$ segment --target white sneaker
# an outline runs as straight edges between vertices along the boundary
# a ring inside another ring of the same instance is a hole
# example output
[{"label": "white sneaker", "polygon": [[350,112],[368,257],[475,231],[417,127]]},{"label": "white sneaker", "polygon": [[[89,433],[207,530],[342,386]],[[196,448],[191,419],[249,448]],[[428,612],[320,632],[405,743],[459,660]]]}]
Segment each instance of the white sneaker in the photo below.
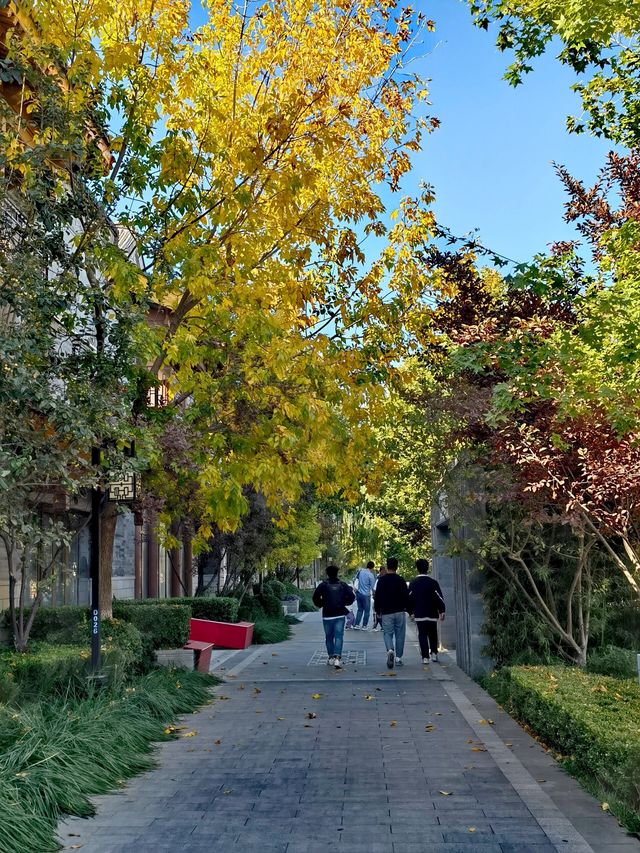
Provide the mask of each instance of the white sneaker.
[{"label": "white sneaker", "polygon": [[334,665],[336,669],[341,669],[343,668],[343,664],[341,658],[338,657],[334,659]]},{"label": "white sneaker", "polygon": [[387,668],[389,669],[393,669],[394,667],[394,651],[390,649],[387,653]]},{"label": "white sneaker", "polygon": [[395,664],[398,666],[403,666],[403,662],[402,658],[396,657],[395,660]]},{"label": "white sneaker", "polygon": [[335,665],[336,658],[334,657],[329,657],[327,661],[327,664],[331,666]]},{"label": "white sneaker", "polygon": [[362,630],[360,625],[356,625],[354,624],[352,628],[352,630]]},{"label": "white sneaker", "polygon": [[372,629],[375,632],[380,632],[382,630],[380,626],[376,626],[376,627]]},{"label": "white sneaker", "polygon": [[430,663],[430,658],[426,657],[425,656],[422,660],[423,665],[429,665]]},{"label": "white sneaker", "polygon": [[439,663],[438,653],[433,653],[432,656],[432,660],[437,663],[438,661]]}]

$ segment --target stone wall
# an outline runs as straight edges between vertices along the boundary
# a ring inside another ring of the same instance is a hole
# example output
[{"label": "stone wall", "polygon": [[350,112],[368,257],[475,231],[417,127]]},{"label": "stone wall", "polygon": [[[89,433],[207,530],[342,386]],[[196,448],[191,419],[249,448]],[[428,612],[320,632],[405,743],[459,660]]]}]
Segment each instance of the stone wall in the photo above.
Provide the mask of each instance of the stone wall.
[{"label": "stone wall", "polygon": [[441,506],[434,508],[431,520],[433,555],[433,574],[441,585],[447,607],[447,615],[444,623],[440,624],[442,645],[446,648],[455,648],[457,664],[469,675],[475,678],[492,670],[492,661],[482,651],[488,639],[481,633],[484,622],[484,605],[482,594],[485,576],[471,560],[459,555],[450,555],[452,534],[458,542],[468,541],[474,534],[473,530],[480,519],[481,510],[475,509],[473,521],[460,517],[453,517],[445,501],[441,501]]}]

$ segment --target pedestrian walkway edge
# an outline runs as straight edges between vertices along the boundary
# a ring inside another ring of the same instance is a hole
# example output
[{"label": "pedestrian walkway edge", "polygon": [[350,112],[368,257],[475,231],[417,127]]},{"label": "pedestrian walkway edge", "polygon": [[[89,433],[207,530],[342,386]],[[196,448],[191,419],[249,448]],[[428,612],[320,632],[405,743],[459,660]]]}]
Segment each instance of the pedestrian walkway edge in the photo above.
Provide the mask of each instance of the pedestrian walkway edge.
[{"label": "pedestrian walkway edge", "polygon": [[572,853],[596,853],[593,849],[543,790],[524,766],[486,722],[481,722],[481,715],[459,686],[452,682],[442,682],[443,688],[492,757],[504,776],[508,779],[551,842],[558,851],[566,851]]}]

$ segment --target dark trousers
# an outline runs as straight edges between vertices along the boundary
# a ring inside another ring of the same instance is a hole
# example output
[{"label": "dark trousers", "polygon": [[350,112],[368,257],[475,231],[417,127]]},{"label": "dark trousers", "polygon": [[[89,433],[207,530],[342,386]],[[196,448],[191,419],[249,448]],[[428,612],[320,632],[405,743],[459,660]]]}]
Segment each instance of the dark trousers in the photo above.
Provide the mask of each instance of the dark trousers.
[{"label": "dark trousers", "polygon": [[416,621],[420,648],[422,658],[429,658],[438,651],[438,625],[437,621],[426,620],[428,621]]}]

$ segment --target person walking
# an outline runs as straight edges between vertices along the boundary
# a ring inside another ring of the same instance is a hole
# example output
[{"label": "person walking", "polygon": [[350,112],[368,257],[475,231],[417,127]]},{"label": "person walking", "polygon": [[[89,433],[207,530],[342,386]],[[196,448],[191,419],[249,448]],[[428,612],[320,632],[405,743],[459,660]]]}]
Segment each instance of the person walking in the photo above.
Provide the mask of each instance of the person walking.
[{"label": "person walking", "polygon": [[362,619],[362,630],[368,630],[368,625],[371,607],[371,598],[376,581],[375,577],[372,571],[374,567],[374,563],[369,561],[365,569],[360,569],[357,573],[354,579],[353,584],[356,594],[357,609],[354,626],[354,630],[360,630],[360,624]]},{"label": "person walking", "polygon": [[346,583],[338,579],[339,568],[334,565],[329,565],[326,570],[327,578],[316,587],[313,594],[313,601],[316,606],[322,608],[322,615],[328,659],[327,663],[338,669],[342,668],[342,654],[346,615],[348,611],[348,607],[355,599],[355,595],[351,587]]},{"label": "person walking", "polygon": [[426,665],[432,660],[438,663],[438,620],[443,621],[445,617],[445,603],[439,583],[428,575],[429,569],[429,562],[425,559],[416,559],[416,566],[419,575],[409,583],[409,602],[408,611],[414,616],[417,627],[422,663]]},{"label": "person walking", "polygon": [[[378,632],[382,630],[379,618],[374,607],[373,624],[373,631]],[[386,574],[386,566],[381,566],[379,571],[376,577],[376,581],[374,587],[374,597],[377,586],[379,579]]]},{"label": "person walking", "polygon": [[406,628],[406,612],[408,605],[408,589],[405,580],[397,574],[398,559],[390,556],[387,560],[387,573],[379,579],[376,588],[374,600],[375,611],[381,623],[387,656],[387,667],[392,670],[395,665],[402,667]]}]

